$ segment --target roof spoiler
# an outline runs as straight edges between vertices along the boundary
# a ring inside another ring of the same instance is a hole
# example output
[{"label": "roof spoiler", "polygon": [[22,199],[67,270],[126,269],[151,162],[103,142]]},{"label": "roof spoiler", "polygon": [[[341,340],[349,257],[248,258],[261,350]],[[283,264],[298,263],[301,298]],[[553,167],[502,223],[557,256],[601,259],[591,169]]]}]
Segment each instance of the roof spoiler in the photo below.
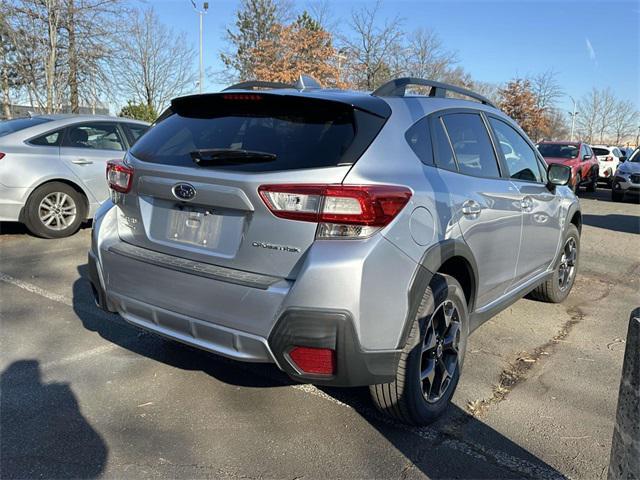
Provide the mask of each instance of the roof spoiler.
[{"label": "roof spoiler", "polygon": [[475,92],[458,86],[421,78],[409,77],[402,77],[390,81],[382,85],[372,93],[373,96],[382,97],[400,97],[405,96],[407,86],[414,85],[431,87],[429,97],[446,98],[446,92],[453,92],[477,100],[483,104],[499,109],[494,103],[485,97]]}]

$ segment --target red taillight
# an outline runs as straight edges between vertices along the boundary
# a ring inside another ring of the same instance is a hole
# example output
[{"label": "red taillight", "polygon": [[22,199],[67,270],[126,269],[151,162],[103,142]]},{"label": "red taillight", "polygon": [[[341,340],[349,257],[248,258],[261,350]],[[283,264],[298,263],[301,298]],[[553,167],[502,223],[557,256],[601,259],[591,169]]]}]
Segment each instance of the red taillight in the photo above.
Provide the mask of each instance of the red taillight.
[{"label": "red taillight", "polygon": [[296,366],[304,373],[330,375],[334,374],[336,365],[335,356],[335,351],[331,349],[323,348],[306,347],[296,346],[289,352],[289,356]]},{"label": "red taillight", "polygon": [[106,173],[107,182],[110,189],[122,193],[128,193],[132,186],[134,173],[134,169],[120,160],[111,160],[107,162]]},{"label": "red taillight", "polygon": [[362,238],[370,235],[380,228],[385,226],[401,211],[411,198],[412,192],[407,187],[383,185],[331,185],[304,184],[300,185],[264,185],[259,188],[259,194],[272,213],[278,217],[287,219],[320,223],[318,236],[322,238]]},{"label": "red taillight", "polygon": [[0,152],[0,159],[4,158],[5,157],[5,153]]},{"label": "red taillight", "polygon": [[613,157],[611,156],[607,156],[605,159],[605,161],[610,162],[608,161],[613,161]]}]

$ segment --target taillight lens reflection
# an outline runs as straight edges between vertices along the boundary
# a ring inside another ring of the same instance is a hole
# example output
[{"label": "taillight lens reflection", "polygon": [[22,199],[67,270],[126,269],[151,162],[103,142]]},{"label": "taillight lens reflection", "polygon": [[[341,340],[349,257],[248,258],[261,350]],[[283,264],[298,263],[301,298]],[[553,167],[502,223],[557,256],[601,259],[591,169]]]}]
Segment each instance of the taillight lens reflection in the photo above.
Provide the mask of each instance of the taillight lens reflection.
[{"label": "taillight lens reflection", "polygon": [[120,193],[128,193],[131,189],[133,181],[134,169],[120,160],[112,160],[107,162],[106,175],[108,185],[110,189]]}]

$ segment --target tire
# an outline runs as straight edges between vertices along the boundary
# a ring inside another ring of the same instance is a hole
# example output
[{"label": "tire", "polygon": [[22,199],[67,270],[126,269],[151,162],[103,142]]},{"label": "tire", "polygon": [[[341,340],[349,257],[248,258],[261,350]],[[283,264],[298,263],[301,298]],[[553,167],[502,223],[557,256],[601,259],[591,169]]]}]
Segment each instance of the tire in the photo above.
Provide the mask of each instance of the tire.
[{"label": "tire", "polygon": [[622,192],[615,190],[612,186],[611,197],[612,201],[615,202],[620,202],[624,200],[624,192]]},{"label": "tire", "polygon": [[582,180],[580,173],[576,174],[575,179],[574,185],[572,187],[573,192],[577,195],[578,191],[579,191],[579,187]]},{"label": "tire", "polygon": [[67,184],[59,182],[51,182],[38,187],[31,195],[26,203],[24,215],[24,223],[31,233],[42,238],[60,238],[70,236],[76,232],[86,217],[86,201],[83,195]]},{"label": "tire", "polygon": [[598,176],[598,171],[594,168],[591,172],[591,179],[589,183],[587,184],[586,191],[589,192],[596,192],[597,190]]},{"label": "tire", "polygon": [[[570,224],[563,240],[563,251],[554,268],[554,272],[552,277],[534,289],[529,295],[530,298],[550,303],[560,303],[566,299],[572,289],[577,273],[579,263],[580,243],[580,236],[577,228],[574,224]],[[561,277],[563,270],[563,264],[565,267],[572,267],[569,271],[566,283],[561,282]],[[572,259],[567,252],[567,247],[572,240],[575,245],[575,254]]]},{"label": "tire", "polygon": [[[451,276],[436,273],[424,294],[398,365],[395,381],[388,383],[369,386],[374,403],[379,410],[405,423],[415,425],[426,425],[436,420],[445,411],[456,388],[463,363],[469,327],[467,305],[463,291],[459,283]],[[424,364],[423,360],[427,361],[433,374],[431,379],[421,380],[421,372]],[[439,379],[441,384],[437,392],[429,392],[429,401],[423,392],[423,386],[434,388]],[[423,351],[426,342],[433,346]],[[449,372],[448,381],[444,375],[444,370]],[[450,340],[441,343],[439,337]],[[452,352],[457,344],[457,356]],[[448,328],[445,318],[450,318]],[[445,315],[447,310],[452,316]]]}]

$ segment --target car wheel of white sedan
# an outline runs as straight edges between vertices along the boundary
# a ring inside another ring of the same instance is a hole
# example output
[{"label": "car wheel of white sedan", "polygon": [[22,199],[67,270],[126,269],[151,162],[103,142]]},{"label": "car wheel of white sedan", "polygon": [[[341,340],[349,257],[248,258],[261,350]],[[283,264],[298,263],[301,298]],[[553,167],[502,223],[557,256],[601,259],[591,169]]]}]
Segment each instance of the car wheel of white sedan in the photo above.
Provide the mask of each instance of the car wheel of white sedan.
[{"label": "car wheel of white sedan", "polygon": [[33,234],[45,238],[59,238],[71,235],[77,231],[86,216],[86,203],[83,195],[69,185],[58,182],[52,182],[41,186],[32,193],[25,208],[24,220],[27,227]]}]

